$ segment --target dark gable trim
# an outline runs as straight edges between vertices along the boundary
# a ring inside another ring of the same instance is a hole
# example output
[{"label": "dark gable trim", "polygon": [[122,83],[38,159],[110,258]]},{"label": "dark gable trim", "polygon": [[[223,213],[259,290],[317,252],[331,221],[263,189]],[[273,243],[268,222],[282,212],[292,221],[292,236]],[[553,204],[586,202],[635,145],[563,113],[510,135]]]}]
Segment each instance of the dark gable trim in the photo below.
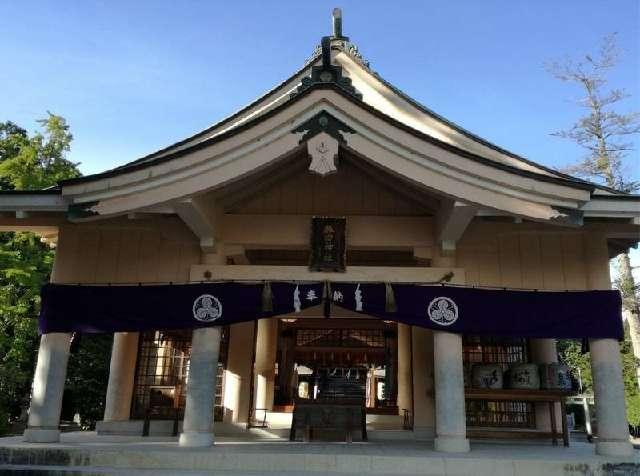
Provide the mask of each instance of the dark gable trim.
[{"label": "dark gable trim", "polygon": [[353,85],[350,78],[343,76],[343,71],[341,66],[331,64],[331,37],[326,36],[322,38],[321,49],[322,62],[320,66],[312,66],[310,76],[303,77],[300,84],[295,91],[290,95],[293,97],[308,88],[318,83],[332,82],[342,87],[348,93],[356,97],[357,99],[362,100],[362,94],[357,91]]},{"label": "dark gable trim", "polygon": [[499,169],[513,174],[538,180],[572,187],[593,192],[596,185],[574,178],[561,178],[524,170],[511,166],[474,154],[442,141],[410,127],[396,120],[365,103],[357,100],[334,83],[318,83],[303,91],[293,98],[267,112],[262,115],[224,133],[203,141],[192,146],[145,162],[133,163],[101,173],[62,181],[61,185],[69,185],[87,182],[111,177],[138,170],[174,159],[202,149],[233,136],[253,127],[258,123],[277,114],[316,90],[332,90],[346,99],[382,120],[399,129],[443,149],[485,165]]},{"label": "dark gable trim", "polygon": [[342,132],[354,134],[356,131],[346,124],[336,118],[325,110],[322,110],[304,123],[291,131],[294,133],[305,133],[299,141],[300,145],[321,132],[325,132],[336,139],[339,142],[344,144],[345,140]]},{"label": "dark gable trim", "polygon": [[614,195],[592,195],[591,200],[600,200],[604,201],[604,200],[627,201],[640,201],[640,194],[623,194],[622,192],[616,191],[618,193]]},{"label": "dark gable trim", "polygon": [[274,95],[288,83],[307,69],[311,69],[311,63],[317,58],[314,57],[301,68],[289,77],[246,106],[207,128],[199,132],[145,156],[105,172],[117,171],[141,163],[151,161],[156,157],[166,153],[172,149],[183,145],[202,136],[206,135],[217,129],[226,125],[236,119],[256,105]]},{"label": "dark gable trim", "polygon": [[79,204],[73,204],[69,205],[66,215],[66,217],[69,221],[73,221],[85,219],[93,217],[100,214],[90,209],[99,203],[98,201],[93,201]]}]

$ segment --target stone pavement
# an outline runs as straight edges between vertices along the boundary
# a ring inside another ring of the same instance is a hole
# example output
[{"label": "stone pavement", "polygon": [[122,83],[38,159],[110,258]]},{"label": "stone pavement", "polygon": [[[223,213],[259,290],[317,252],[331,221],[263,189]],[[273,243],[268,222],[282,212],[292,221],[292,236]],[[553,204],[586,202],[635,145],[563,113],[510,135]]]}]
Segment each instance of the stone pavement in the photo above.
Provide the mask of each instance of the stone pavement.
[{"label": "stone pavement", "polygon": [[98,436],[93,433],[63,433],[61,442],[56,444],[30,444],[22,442],[22,437],[0,438],[0,474],[69,475],[205,475],[308,475],[410,475],[545,476],[549,475],[582,476],[605,476],[640,475],[640,451],[630,460],[617,460],[594,455],[594,445],[578,442],[567,448],[542,444],[510,443],[472,443],[472,452],[464,454],[446,454],[434,452],[432,442],[398,441],[363,443],[295,443],[265,435],[247,434],[243,437],[219,437],[214,447],[201,449],[179,448],[174,437],[154,438]]}]

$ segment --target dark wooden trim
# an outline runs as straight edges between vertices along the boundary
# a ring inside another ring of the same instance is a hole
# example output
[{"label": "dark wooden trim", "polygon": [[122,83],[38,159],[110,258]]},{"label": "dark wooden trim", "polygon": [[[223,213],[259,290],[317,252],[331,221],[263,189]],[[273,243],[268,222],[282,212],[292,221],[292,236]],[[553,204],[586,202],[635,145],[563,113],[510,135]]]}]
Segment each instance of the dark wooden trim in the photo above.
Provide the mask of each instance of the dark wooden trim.
[{"label": "dark wooden trim", "polygon": [[618,192],[617,194],[611,195],[593,195],[590,199],[597,201],[616,200],[625,201],[629,200],[630,201],[636,201],[634,200],[640,201],[640,194],[625,194]]},{"label": "dark wooden trim", "polygon": [[[481,439],[485,438],[492,439],[492,438],[499,439],[554,439],[554,434],[551,432],[544,432],[532,430],[517,430],[471,429],[467,429],[467,438],[476,438]],[[560,438],[563,436],[556,431],[555,438]]]},{"label": "dark wooden trim", "polygon": [[559,401],[574,394],[572,392],[568,392],[556,390],[511,389],[489,389],[465,388],[465,398],[470,399],[493,400],[508,400],[521,401],[542,402]]}]

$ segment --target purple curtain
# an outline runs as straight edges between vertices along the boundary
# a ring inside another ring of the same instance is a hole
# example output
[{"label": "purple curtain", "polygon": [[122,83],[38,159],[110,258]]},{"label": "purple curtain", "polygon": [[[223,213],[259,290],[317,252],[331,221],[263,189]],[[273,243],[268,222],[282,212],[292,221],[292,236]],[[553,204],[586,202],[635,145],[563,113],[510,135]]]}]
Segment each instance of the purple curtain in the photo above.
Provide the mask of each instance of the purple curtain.
[{"label": "purple curtain", "polygon": [[609,338],[622,339],[624,335],[621,316],[621,297],[619,291],[607,290],[581,291],[529,291],[490,289],[435,285],[393,284],[389,287],[381,283],[332,283],[331,298],[336,305],[384,319],[416,326],[464,334],[529,337],[534,338]]},{"label": "purple curtain", "polygon": [[427,328],[465,334],[551,338],[623,338],[620,294],[616,291],[526,291],[483,289],[453,286],[370,283],[333,283],[326,285],[321,282],[298,283],[280,282],[249,284],[234,282],[196,284],[124,286],[47,285],[43,287],[40,320],[40,332],[71,332],[90,333],[192,328],[230,324],[297,312],[312,306],[325,304],[325,315],[329,316],[329,303],[379,318]]}]

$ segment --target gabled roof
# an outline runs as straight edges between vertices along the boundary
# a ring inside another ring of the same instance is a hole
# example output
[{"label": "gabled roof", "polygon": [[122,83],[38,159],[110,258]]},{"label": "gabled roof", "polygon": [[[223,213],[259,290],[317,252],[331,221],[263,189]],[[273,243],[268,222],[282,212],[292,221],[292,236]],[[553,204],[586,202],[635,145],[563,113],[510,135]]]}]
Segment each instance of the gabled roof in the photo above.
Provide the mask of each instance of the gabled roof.
[{"label": "gabled roof", "polygon": [[[486,140],[438,114],[387,81],[370,67],[370,63],[362,57],[356,45],[350,42],[347,37],[330,37],[332,61],[341,68],[343,75],[350,79],[355,88],[359,92],[363,103],[436,141],[498,166],[505,166],[523,171],[568,181],[577,185],[582,184],[596,193],[616,194],[620,192],[567,175],[522,157]],[[302,67],[285,80],[246,106],[220,121],[207,128],[171,145],[128,163],[107,171],[63,182],[67,184],[89,181],[137,169],[143,164],[157,163],[194,148],[262,116],[271,110],[292,100],[303,79],[309,76],[312,68],[321,62],[321,49],[319,45]]]}]

